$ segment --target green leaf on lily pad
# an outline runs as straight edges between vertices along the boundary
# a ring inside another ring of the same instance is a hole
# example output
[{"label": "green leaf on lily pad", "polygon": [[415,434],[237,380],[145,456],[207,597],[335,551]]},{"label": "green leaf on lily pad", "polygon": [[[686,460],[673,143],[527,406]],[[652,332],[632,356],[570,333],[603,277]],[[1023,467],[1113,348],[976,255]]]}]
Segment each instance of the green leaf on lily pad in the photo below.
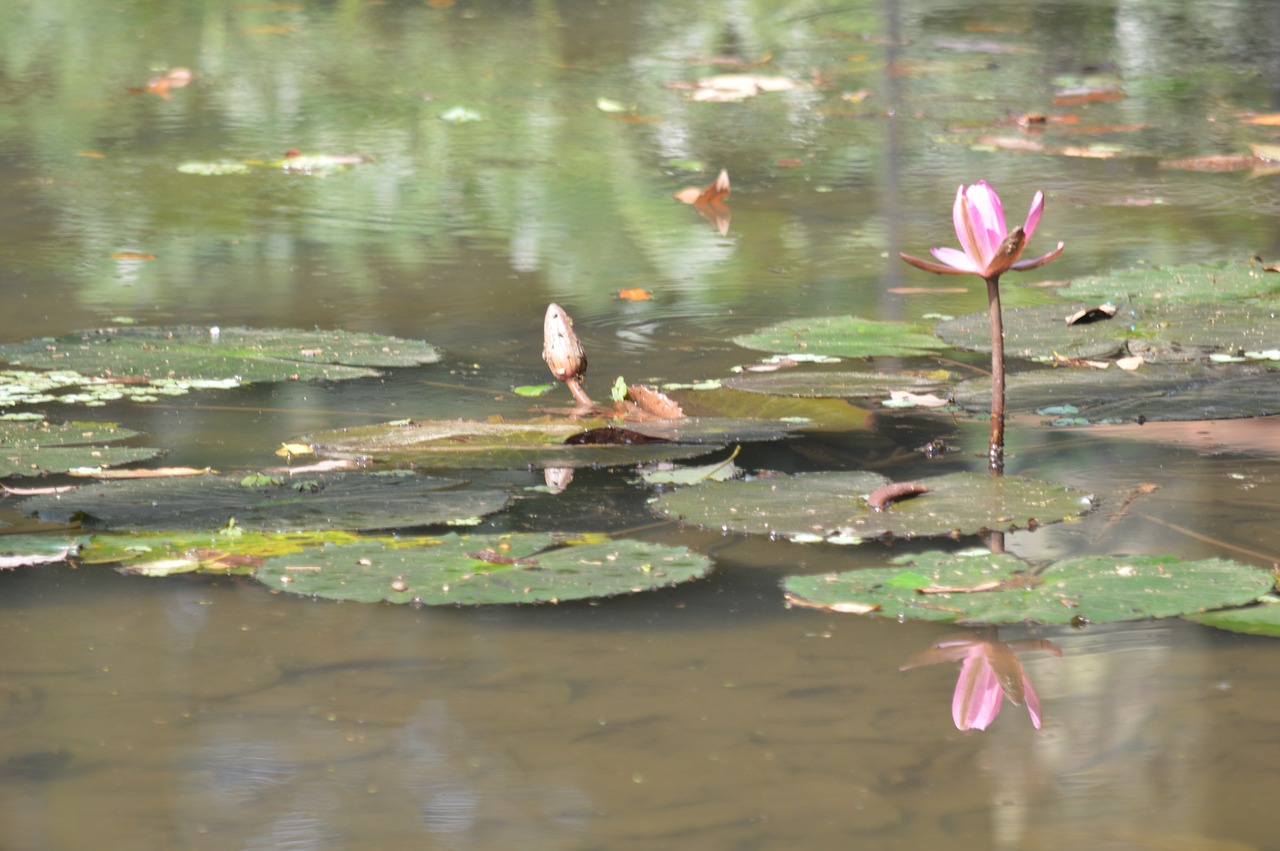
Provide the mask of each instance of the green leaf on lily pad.
[{"label": "green leaf on lily pad", "polygon": [[1122,305],[1134,300],[1140,303],[1158,300],[1166,303],[1173,301],[1220,302],[1228,299],[1262,295],[1280,291],[1280,274],[1263,270],[1260,265],[1242,262],[1229,262],[1212,264],[1194,264],[1155,268],[1138,268],[1072,280],[1061,294],[1072,299],[1107,301]]},{"label": "green leaf on lily pad", "polygon": [[501,510],[509,498],[505,491],[492,488],[464,488],[460,481],[408,474],[401,475],[355,472],[318,474],[303,481],[286,480],[279,486],[244,488],[240,474],[109,481],[83,487],[64,495],[31,497],[20,508],[45,520],[68,522],[78,519],[88,528],[114,530],[204,530],[222,528],[231,518],[243,529],[272,531],[394,528],[441,524],[472,525],[485,515]]},{"label": "green leaf on lily pad", "polygon": [[76,468],[116,466],[154,457],[161,453],[159,449],[109,445],[138,435],[113,423],[93,422],[77,422],[54,424],[40,422],[0,421],[0,477],[64,472]]},{"label": "green leaf on lily pad", "polygon": [[391,547],[376,541],[325,547],[270,559],[255,574],[267,587],[326,599],[435,605],[476,605],[553,602],[606,597],[668,587],[705,576],[714,566],[710,559],[684,548],[625,539],[559,547],[550,535],[466,536],[451,534],[417,546]]},{"label": "green leaf on lily pad", "polygon": [[883,512],[868,508],[866,496],[888,482],[882,475],[866,472],[818,472],[757,478],[753,480],[707,484],[662,495],[653,503],[657,512],[695,524],[738,532],[769,535],[803,541],[878,537],[890,534],[899,537],[971,534],[1048,524],[1079,515],[1091,509],[1091,502],[1079,491],[1063,486],[1012,476],[998,477],[974,473],[956,473],[918,481],[931,491],[900,502],[891,502]]},{"label": "green leaf on lily pad", "polygon": [[1257,605],[1187,615],[1187,619],[1201,624],[1224,630],[1247,634],[1275,637],[1280,637],[1280,602],[1269,595],[1259,600]]},{"label": "green leaf on lily pad", "polygon": [[[705,430],[717,425],[707,420],[701,426],[691,420],[681,420],[677,443],[660,442],[671,438],[659,434],[660,440],[652,443],[571,445],[564,442],[592,427],[605,426],[605,421],[586,422],[496,423],[457,420],[451,421],[399,421],[313,433],[297,439],[312,446],[319,457],[366,459],[378,464],[409,464],[435,469],[517,469],[533,466],[629,465],[652,460],[692,457],[718,448],[718,441],[733,437],[732,429],[707,434]],[[659,431],[660,422],[633,426],[648,433]],[[700,437],[708,437],[710,443],[691,445]],[[776,436],[782,433],[776,426],[772,433]]]},{"label": "green leaf on lily pad", "polygon": [[948,347],[925,327],[898,322],[876,321],[853,316],[837,316],[790,320],[734,338],[734,343],[747,348],[782,353],[794,351],[842,357],[903,356],[919,355]]},{"label": "green leaf on lily pad", "polygon": [[[1145,367],[1139,371],[1075,369],[1049,369],[1011,375],[1006,380],[1008,411],[1032,411],[1054,419],[1053,424],[1072,424],[1147,421],[1193,421],[1263,416],[1280,412],[1280,376],[1261,367],[1227,365],[1211,367],[1181,365]],[[967,410],[982,413],[990,410],[990,379],[971,379],[956,386],[954,401]]]},{"label": "green leaf on lily pad", "polygon": [[[1028,564],[1011,555],[969,552],[957,553],[930,552],[893,558],[894,568],[856,570],[843,573],[789,577],[783,584],[789,598],[800,605],[839,609],[842,605],[879,606],[877,613],[885,617],[932,621],[997,624],[1029,622],[1052,624],[1116,622],[1182,615],[1249,603],[1266,593],[1273,585],[1273,577],[1253,567],[1219,559],[1185,562],[1173,556],[1086,556],[1063,560],[1035,573]],[[903,573],[913,574],[913,582],[900,582]]]},{"label": "green leaf on lily pad", "polygon": [[71,373],[120,388],[143,381],[178,393],[205,387],[231,387],[253,382],[320,379],[339,380],[377,375],[373,368],[408,366],[437,362],[440,354],[428,343],[378,335],[336,331],[309,331],[270,329],[132,326],[94,330],[0,346],[0,359],[14,365]]}]

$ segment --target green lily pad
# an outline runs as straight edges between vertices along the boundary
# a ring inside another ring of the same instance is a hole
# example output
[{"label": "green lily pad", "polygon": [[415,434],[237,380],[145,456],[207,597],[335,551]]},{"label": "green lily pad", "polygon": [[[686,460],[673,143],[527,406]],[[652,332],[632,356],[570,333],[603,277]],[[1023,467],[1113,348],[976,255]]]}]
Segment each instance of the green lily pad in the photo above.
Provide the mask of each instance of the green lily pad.
[{"label": "green lily pad", "polygon": [[[1121,313],[1111,320],[1071,326],[1066,325],[1065,318],[1077,310],[1080,305],[1049,305],[1045,306],[1006,309],[1002,312],[1006,358],[1015,358],[1052,360],[1055,353],[1064,357],[1089,358],[1108,358],[1124,350],[1125,342],[1132,334]],[[933,328],[938,337],[957,348],[983,352],[991,352],[990,314],[982,312],[969,314],[940,322]]]},{"label": "green lily pad", "polygon": [[870,413],[865,409],[850,405],[842,399],[816,397],[810,398],[782,395],[767,395],[723,386],[697,390],[681,396],[680,401],[686,413],[703,420],[715,416],[756,423],[755,431],[764,430],[764,436],[754,438],[747,436],[742,428],[725,440],[743,442],[753,439],[771,439],[782,435],[785,430],[802,428],[847,431],[866,430],[870,423]]},{"label": "green lily pad", "polygon": [[[399,421],[314,433],[296,439],[312,446],[318,455],[330,458],[366,459],[378,464],[409,464],[436,469],[518,469],[530,466],[556,466],[627,465],[653,460],[691,457],[712,451],[721,444],[714,442],[689,445],[701,437],[716,442],[737,434],[709,420],[700,425],[683,419],[671,434],[678,434],[683,443],[658,442],[626,445],[602,444],[568,445],[565,441],[605,422],[494,423],[458,420],[454,421]],[[650,434],[662,430],[656,422],[627,427]],[[706,428],[721,428],[708,436]],[[771,433],[775,436],[782,433],[775,427]]]},{"label": "green lily pad", "polygon": [[[949,622],[999,624],[1030,622],[1053,624],[1115,622],[1174,616],[1248,604],[1272,588],[1273,577],[1253,567],[1219,559],[1185,562],[1173,556],[1084,556],[1057,562],[1034,575],[1029,565],[1013,556],[970,551],[962,553],[931,552],[893,558],[896,568],[856,570],[845,573],[791,577],[783,582],[789,598],[804,605],[839,608],[842,604],[879,605],[878,614],[886,617]],[[905,572],[914,575],[910,582],[897,581]]]},{"label": "green lily pad", "polygon": [[889,505],[884,511],[873,511],[866,503],[866,495],[888,482],[882,475],[865,472],[819,472],[761,478],[739,482],[713,483],[661,495],[653,505],[659,512],[694,524],[745,533],[763,534],[805,541],[878,537],[891,534],[898,537],[971,534],[1053,523],[1087,512],[1092,505],[1080,492],[1066,487],[1012,476],[993,477],[986,474],[958,473],[918,481],[931,492]]},{"label": "green lily pad", "polygon": [[0,346],[0,360],[27,368],[53,369],[121,387],[139,380],[184,392],[202,386],[199,382],[217,382],[212,386],[224,387],[253,382],[318,379],[339,380],[377,375],[373,368],[411,366],[436,362],[440,356],[432,346],[420,341],[341,331],[309,331],[241,328],[213,329],[187,326],[168,328],[134,326],[102,329]]},{"label": "green lily pad", "polygon": [[1269,595],[1259,600],[1257,605],[1194,614],[1186,616],[1188,620],[1205,625],[1224,630],[1253,635],[1280,637],[1280,602]]},{"label": "green lily pad", "polygon": [[[120,564],[127,572],[145,575],[168,575],[175,572],[204,572],[224,574],[250,574],[268,557],[285,555],[328,544],[349,544],[362,540],[356,534],[342,531],[270,533],[241,529],[238,524],[214,531],[164,531],[93,535],[81,550],[79,559],[82,564]],[[188,565],[183,569],[159,569],[158,564]]]},{"label": "green lily pad", "polygon": [[1134,300],[1139,302],[1159,300],[1163,302],[1180,301],[1214,302],[1280,292],[1280,274],[1264,271],[1259,265],[1239,262],[1194,264],[1155,268],[1138,268],[1102,275],[1072,280],[1062,292],[1065,297],[1076,299],[1107,301],[1122,305]]},{"label": "green lily pad", "polygon": [[905,323],[870,320],[852,316],[837,316],[790,320],[737,337],[733,341],[742,347],[784,354],[793,351],[843,357],[901,356],[919,355],[947,347],[925,327]]},{"label": "green lily pad", "polygon": [[884,396],[895,390],[908,390],[915,392],[939,389],[945,386],[947,381],[920,375],[903,373],[894,374],[846,372],[801,372],[784,371],[744,376],[727,379],[723,382],[725,387],[757,394],[811,398],[870,398]]},{"label": "green lily pad", "polygon": [[68,537],[62,533],[54,535],[26,534],[0,536],[0,570],[16,569],[20,567],[60,562],[73,555],[85,544],[88,538],[78,537]]},{"label": "green lily pad", "polygon": [[714,563],[710,559],[684,548],[625,539],[557,547],[550,535],[466,536],[452,534],[416,546],[391,546],[375,541],[325,547],[267,560],[255,575],[268,587],[326,599],[432,605],[476,605],[551,602],[598,598],[668,587],[708,575]]},{"label": "green lily pad", "polygon": [[[1075,369],[1049,369],[1011,375],[1006,380],[1007,411],[1033,411],[1054,419],[1055,424],[1150,421],[1192,421],[1263,416],[1280,412],[1280,376],[1263,368],[1231,365],[1211,367],[1191,366],[1145,367],[1139,371]],[[956,386],[954,401],[967,410],[983,414],[990,410],[990,379],[971,379]]]},{"label": "green lily pad", "polygon": [[280,485],[260,488],[244,487],[239,474],[110,481],[83,487],[64,495],[31,497],[20,508],[42,519],[65,523],[79,519],[85,527],[112,530],[206,530],[224,527],[231,518],[244,529],[269,531],[397,528],[441,524],[472,525],[485,515],[501,510],[509,498],[503,490],[488,488],[461,488],[462,482],[410,474],[350,472],[321,474],[284,480]]},{"label": "green lily pad", "polygon": [[158,456],[161,450],[144,447],[128,447],[109,445],[136,436],[138,432],[122,428],[113,423],[91,422],[77,422],[54,424],[40,422],[0,421],[0,477],[64,472],[76,468],[117,466]]}]

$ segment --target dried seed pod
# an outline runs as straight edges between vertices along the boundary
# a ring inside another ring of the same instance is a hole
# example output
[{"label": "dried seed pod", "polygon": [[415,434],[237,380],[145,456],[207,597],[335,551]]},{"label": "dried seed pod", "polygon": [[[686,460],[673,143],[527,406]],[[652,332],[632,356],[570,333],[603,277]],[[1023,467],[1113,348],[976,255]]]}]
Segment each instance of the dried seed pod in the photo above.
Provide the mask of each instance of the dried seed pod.
[{"label": "dried seed pod", "polygon": [[587,370],[587,359],[582,344],[573,329],[572,318],[557,304],[551,303],[548,307],[544,321],[544,344],[543,357],[554,376],[565,383],[577,401],[584,406],[594,406],[593,402],[582,387],[581,380]]}]

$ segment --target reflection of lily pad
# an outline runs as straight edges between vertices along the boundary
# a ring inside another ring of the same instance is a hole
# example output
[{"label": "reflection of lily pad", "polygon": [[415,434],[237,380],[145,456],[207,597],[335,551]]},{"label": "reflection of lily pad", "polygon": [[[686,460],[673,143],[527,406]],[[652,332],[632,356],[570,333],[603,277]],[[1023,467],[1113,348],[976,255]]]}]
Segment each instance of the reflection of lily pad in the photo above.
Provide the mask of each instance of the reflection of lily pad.
[{"label": "reflection of lily pad", "polygon": [[204,530],[223,528],[232,517],[240,528],[275,531],[289,530],[374,529],[440,524],[469,524],[504,507],[508,495],[497,489],[459,489],[460,482],[411,474],[331,473],[284,480],[281,484],[267,487],[244,487],[241,475],[217,475],[101,482],[57,497],[39,496],[22,503],[22,509],[43,519],[66,522],[80,516],[85,527],[122,530],[145,529]]},{"label": "reflection of lily pad", "polygon": [[605,597],[666,587],[705,576],[713,566],[710,560],[687,549],[633,540],[618,540],[549,549],[555,542],[549,535],[529,534],[505,536],[445,536],[418,546],[392,546],[376,541],[326,547],[269,559],[257,572],[257,578],[269,587],[321,598],[370,602],[419,603],[429,605],[472,605],[550,602]]},{"label": "reflection of lily pad", "polygon": [[659,496],[654,506],[664,514],[704,526],[749,533],[774,535],[803,540],[877,537],[888,534],[903,537],[974,533],[1051,523],[1083,513],[1092,507],[1077,490],[1018,477],[992,477],[986,474],[958,473],[919,481],[931,491],[878,512],[869,509],[865,497],[887,481],[876,473],[822,472],[763,478],[741,482],[712,483]]},{"label": "reflection of lily pad", "polygon": [[1280,274],[1264,271],[1259,265],[1233,262],[1229,263],[1187,265],[1158,268],[1139,268],[1073,280],[1062,293],[1069,298],[1102,301],[1111,300],[1120,305],[1136,299],[1139,303],[1158,300],[1166,302],[1176,301],[1220,302],[1228,299],[1267,294],[1280,291]]},{"label": "reflection of lily pad", "polygon": [[1189,620],[1220,629],[1247,634],[1280,637],[1280,601],[1268,597],[1262,599],[1258,605],[1188,615]]},{"label": "reflection of lily pad", "polygon": [[999,624],[1029,621],[1056,624],[1087,622],[1100,623],[1172,616],[1246,604],[1266,593],[1273,585],[1273,577],[1255,568],[1219,559],[1185,562],[1173,557],[1138,556],[1129,558],[1090,556],[1067,559],[1033,575],[1029,565],[1010,555],[932,552],[898,557],[892,562],[900,567],[788,578],[783,584],[789,596],[808,605],[827,607],[849,602],[880,607],[878,613],[886,617],[936,621]]},{"label": "reflection of lily pad", "polygon": [[140,380],[169,385],[186,381],[218,381],[222,385],[255,382],[318,379],[337,380],[375,375],[370,368],[408,366],[436,362],[440,355],[425,342],[341,331],[307,331],[233,328],[228,329],[121,327],[77,333],[57,338],[43,338],[16,344],[0,345],[0,359],[14,365],[73,372],[99,382],[110,382],[118,386]]},{"label": "reflection of lily pad", "polygon": [[948,347],[924,327],[905,323],[870,320],[852,316],[818,317],[786,321],[734,338],[734,342],[746,348],[783,353],[794,351],[843,357],[913,356]]},{"label": "reflection of lily pad", "polygon": [[885,396],[894,390],[909,390],[915,392],[943,387],[944,382],[920,375],[846,372],[798,372],[785,371],[779,372],[730,378],[723,382],[725,387],[760,394],[809,398],[867,398]]},{"label": "reflection of lily pad", "polygon": [[[1007,395],[1009,411],[1034,411],[1050,417],[1059,416],[1059,423],[1073,425],[1088,422],[1187,421],[1263,416],[1280,412],[1280,376],[1259,367],[1182,367],[1148,368],[1133,373],[1120,370],[1054,369],[1017,374],[1007,377]],[[955,402],[969,411],[986,412],[990,407],[990,379],[974,379],[961,383],[955,391]]]},{"label": "reflection of lily pad", "polygon": [[[412,464],[435,469],[518,469],[530,466],[576,466],[633,464],[651,460],[691,457],[719,448],[716,442],[693,444],[659,442],[633,445],[565,445],[565,440],[604,422],[491,423],[459,420],[455,421],[401,421],[320,432],[301,437],[298,441],[313,445],[317,454],[325,457],[367,459],[379,464]],[[628,428],[648,434],[662,430],[658,424],[628,424]],[[704,433],[694,434],[698,424],[690,422],[679,427],[687,430],[679,438],[709,437]],[[724,434],[710,435],[711,442],[726,439]]]},{"label": "reflection of lily pad", "polygon": [[111,446],[107,445],[135,436],[137,432],[122,428],[112,423],[68,423],[53,425],[41,422],[31,423],[4,421],[0,423],[0,477],[62,472],[75,468],[115,466],[154,457],[161,451],[153,448]]}]

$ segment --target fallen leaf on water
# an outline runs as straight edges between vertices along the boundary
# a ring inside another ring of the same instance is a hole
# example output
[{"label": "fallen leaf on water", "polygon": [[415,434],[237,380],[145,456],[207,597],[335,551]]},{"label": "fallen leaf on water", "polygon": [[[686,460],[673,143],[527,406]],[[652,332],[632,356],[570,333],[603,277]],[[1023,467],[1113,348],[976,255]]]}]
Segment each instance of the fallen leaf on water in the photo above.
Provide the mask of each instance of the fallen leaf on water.
[{"label": "fallen leaf on water", "polygon": [[877,604],[866,604],[849,601],[843,601],[825,604],[812,602],[799,597],[788,594],[785,599],[788,606],[816,609],[838,613],[861,614],[867,614],[881,610],[881,606]]},{"label": "fallen leaf on water", "polygon": [[1003,150],[1008,150],[1022,152],[1043,152],[1046,148],[1041,142],[1021,137],[983,137],[978,140],[977,145]]},{"label": "fallen leaf on water", "polygon": [[106,155],[102,152],[94,150],[86,150],[78,153],[77,156],[88,158],[95,158],[100,159],[105,158]]},{"label": "fallen leaf on water", "polygon": [[0,487],[6,495],[21,496],[28,496],[54,494],[63,494],[73,491],[77,486],[72,485],[29,488],[17,488],[8,486],[0,483]]},{"label": "fallen leaf on water", "polygon": [[1280,126],[1280,113],[1265,113],[1246,117],[1242,119],[1243,123],[1262,126]]},{"label": "fallen leaf on water", "polygon": [[1138,355],[1116,359],[1116,364],[1118,368],[1128,371],[1133,371],[1139,368],[1145,362],[1143,357]]},{"label": "fallen leaf on water", "polygon": [[201,475],[214,472],[211,468],[175,467],[163,467],[161,468],[131,469],[103,469],[95,471],[73,469],[67,473],[73,476],[90,477],[102,479],[127,479],[160,478]]},{"label": "fallen leaf on water", "polygon": [[950,404],[949,400],[940,397],[935,394],[918,394],[907,391],[890,390],[890,401],[882,403],[887,407],[943,407]]},{"label": "fallen leaf on water", "polygon": [[110,255],[110,259],[137,261],[148,261],[157,259],[156,255],[148,253],[130,252],[115,252]]},{"label": "fallen leaf on water", "polygon": [[618,293],[619,298],[630,301],[647,301],[652,299],[652,295],[647,291],[641,288],[629,288],[620,290]]},{"label": "fallen leaf on water", "polygon": [[931,492],[931,488],[916,482],[902,482],[889,484],[876,489],[869,494],[866,499],[868,507],[875,511],[883,511],[893,502],[917,496]]},{"label": "fallen leaf on water", "polygon": [[319,472],[339,471],[359,469],[360,464],[352,459],[328,459],[305,465],[267,468],[264,472],[275,474],[297,474]]},{"label": "fallen leaf on water", "polygon": [[681,406],[669,397],[657,389],[642,385],[627,385],[627,397],[646,412],[665,419],[677,419],[685,416]]},{"label": "fallen leaf on water", "polygon": [[1120,100],[1125,97],[1124,93],[1113,87],[1105,87],[1096,89],[1083,88],[1079,89],[1065,89],[1059,91],[1052,101],[1055,106],[1071,106],[1095,102]]},{"label": "fallen leaf on water", "polygon": [[1065,318],[1065,323],[1069,326],[1090,324],[1094,322],[1101,321],[1114,317],[1117,312],[1117,307],[1109,303],[1083,308]]},{"label": "fallen leaf on water", "polygon": [[1117,151],[1103,147],[1091,147],[1085,148],[1069,146],[1060,149],[1056,152],[1060,155],[1081,158],[1106,159],[1114,158],[1117,154]]},{"label": "fallen leaf on water", "polygon": [[1053,366],[1058,367],[1081,368],[1106,369],[1111,365],[1106,361],[1092,360],[1076,357],[1067,357],[1054,352],[1053,355]]},{"label": "fallen leaf on water", "polygon": [[786,91],[801,88],[804,84],[783,76],[744,74],[724,74],[702,78],[695,82],[691,100],[703,102],[730,102],[739,101],[762,93]]},{"label": "fallen leaf on water", "polygon": [[716,179],[705,188],[687,187],[674,194],[674,197],[684,203],[693,205],[706,220],[715,226],[722,236],[727,234],[730,221],[730,211],[725,201],[729,197],[731,190],[730,182],[727,170],[722,169]]},{"label": "fallen leaf on water", "polygon": [[170,90],[184,88],[193,81],[193,73],[185,67],[175,67],[162,74],[151,78],[142,91],[155,94],[167,100],[171,99]]}]

